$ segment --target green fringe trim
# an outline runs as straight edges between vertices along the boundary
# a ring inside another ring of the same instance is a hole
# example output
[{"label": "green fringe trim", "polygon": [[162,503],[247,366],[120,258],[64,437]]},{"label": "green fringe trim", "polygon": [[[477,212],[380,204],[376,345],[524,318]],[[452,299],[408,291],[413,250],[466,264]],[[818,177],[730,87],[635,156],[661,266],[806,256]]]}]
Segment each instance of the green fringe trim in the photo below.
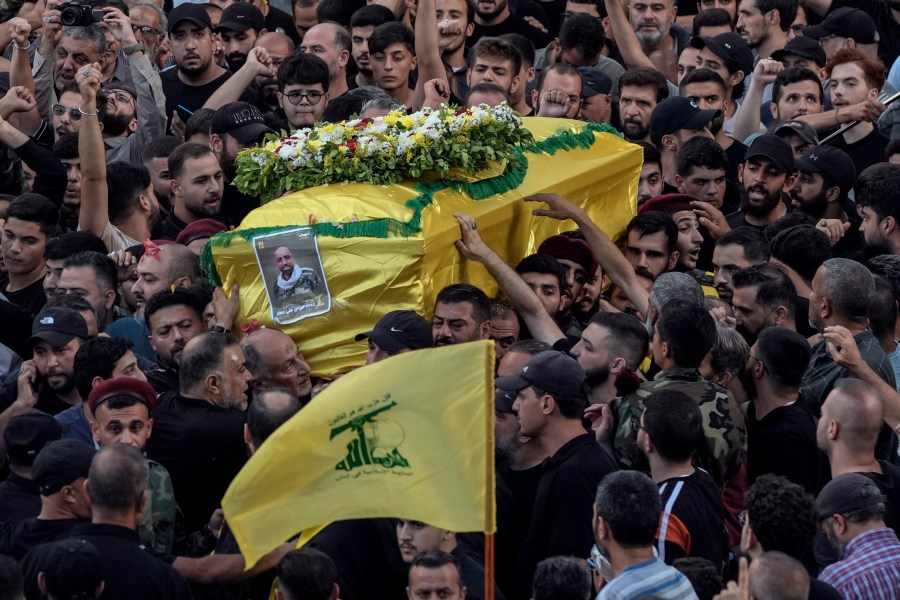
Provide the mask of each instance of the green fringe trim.
[{"label": "green fringe trim", "polygon": [[[310,225],[317,236],[341,238],[360,237],[383,238],[398,236],[408,237],[421,231],[422,211],[432,203],[434,194],[449,188],[466,195],[477,201],[507,192],[520,186],[524,180],[528,167],[527,153],[555,155],[560,150],[589,149],[595,143],[597,133],[609,133],[622,137],[621,133],[607,123],[588,123],[581,132],[559,131],[544,139],[516,149],[516,161],[510,161],[502,175],[475,182],[445,180],[416,184],[417,196],[406,201],[405,206],[413,212],[409,221],[404,222],[394,219],[380,219],[342,223],[324,222]],[[222,283],[216,270],[211,247],[229,247],[236,234],[250,242],[254,237],[307,226],[301,223],[287,226],[263,227],[229,231],[216,234],[203,248],[200,259],[201,267],[211,283],[218,286]]]}]

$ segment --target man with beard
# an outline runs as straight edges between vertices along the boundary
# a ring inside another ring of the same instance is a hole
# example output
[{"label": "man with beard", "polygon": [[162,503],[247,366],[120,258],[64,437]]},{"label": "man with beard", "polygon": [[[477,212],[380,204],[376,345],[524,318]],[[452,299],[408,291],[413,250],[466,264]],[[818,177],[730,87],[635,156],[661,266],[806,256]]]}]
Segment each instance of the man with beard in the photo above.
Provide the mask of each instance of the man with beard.
[{"label": "man with beard", "polygon": [[607,404],[627,389],[626,382],[630,380],[637,382],[636,372],[647,354],[649,341],[646,329],[638,319],[625,313],[599,312],[593,317],[583,333],[581,339],[569,352],[585,370],[589,404]]},{"label": "man with beard", "polygon": [[[675,81],[677,70],[677,58],[683,48],[690,44],[690,32],[674,23],[678,9],[675,0],[660,0],[651,2],[644,0],[633,0],[627,5],[628,19],[644,55],[670,80]],[[607,9],[613,3],[607,0]]]},{"label": "man with beard", "polygon": [[756,51],[759,57],[769,57],[775,52],[784,48],[788,41],[788,32],[796,16],[798,1],[794,0],[741,0],[739,7],[736,24],[736,32]]},{"label": "man with beard", "polygon": [[896,192],[900,187],[900,165],[883,163],[868,168],[860,174],[855,191],[856,204],[862,221],[858,229],[863,236],[868,254],[900,254],[900,212],[896,198]]},{"label": "man with beard", "polygon": [[432,332],[435,347],[489,339],[490,329],[490,302],[484,291],[465,282],[444,287],[437,295],[432,323]]},{"label": "man with beard", "polygon": [[869,15],[875,23],[879,35],[878,46],[878,55],[884,65],[891,65],[900,52],[900,0],[890,0],[886,2],[882,0],[803,0],[802,4],[806,9],[822,18],[837,8],[849,7],[861,10]]},{"label": "man with beard", "polygon": [[161,224],[161,238],[174,241],[178,235],[188,224],[201,219],[216,217],[220,212],[224,188],[224,176],[216,155],[209,146],[188,142],[180,146],[169,156],[168,163],[172,189],[173,209]]},{"label": "man with beard", "polygon": [[777,327],[796,331],[795,316],[798,298],[794,287],[788,275],[781,269],[768,263],[760,263],[735,272],[732,279],[733,294],[731,301],[735,315],[735,328],[751,346],[763,330],[769,327]]},{"label": "man with beard", "polygon": [[805,338],[798,333],[777,327],[769,327],[762,331],[750,350],[742,383],[751,401],[747,410],[747,478],[750,486],[763,474],[781,475],[812,493],[817,489],[819,455],[816,443],[815,423],[811,415],[798,400],[802,376],[808,364],[811,351]]},{"label": "man with beard", "polygon": [[785,141],[773,135],[766,134],[756,138],[749,147],[744,162],[739,168],[739,180],[741,184],[741,209],[727,217],[727,223],[731,229],[746,226],[761,230],[787,213],[787,207],[782,198],[785,186],[794,171],[794,161],[792,149]]},{"label": "man with beard", "polygon": [[[79,228],[93,233],[102,239],[110,252],[123,250],[151,237],[151,232],[159,220],[160,210],[153,192],[149,174],[140,163],[140,157],[127,156],[129,162],[115,162],[107,166],[109,152],[104,154],[100,122],[91,116],[86,116],[79,132],[78,146],[80,159],[81,191],[81,206],[79,212]],[[103,130],[115,134],[122,127],[122,135],[136,127],[144,131],[144,124],[138,125],[134,115],[133,99],[119,84],[110,90]],[[100,74],[96,64],[80,71],[75,77],[81,90],[83,112],[96,112],[97,103],[102,102],[103,94],[98,94]],[[145,139],[139,132],[122,142],[131,146],[134,142],[142,147]],[[158,111],[152,111],[158,126],[156,130],[161,135]],[[130,113],[123,107],[131,106]],[[110,323],[100,323],[102,328]]]},{"label": "man with beard", "polygon": [[[554,258],[545,254],[534,254],[525,257],[516,265],[515,270],[539,299],[547,313],[558,323],[563,308],[572,303],[572,293],[568,286],[565,270]],[[579,334],[581,330],[569,333],[575,335]]]},{"label": "man with beard", "polygon": [[[662,100],[653,110],[650,117],[650,140],[660,151],[667,194],[677,190],[675,181],[676,171],[676,156],[679,149],[690,139],[697,137],[713,138],[708,128],[711,121],[722,117],[721,111],[711,109],[703,110],[693,101],[680,95]],[[643,210],[648,210],[646,203]]]},{"label": "man with beard", "polygon": [[439,38],[438,45],[441,55],[441,59],[447,69],[451,92],[457,98],[465,98],[469,89],[466,83],[467,71],[466,44],[474,29],[475,25],[473,21],[475,14],[473,6],[466,0],[436,0],[436,14]]},{"label": "man with beard", "polygon": [[276,76],[282,64],[293,55],[295,47],[291,38],[280,32],[268,32],[261,35],[258,39],[256,46],[266,50],[270,60],[272,75],[258,75],[254,81],[253,86],[270,110],[275,111],[279,108],[277,93],[278,87]]},{"label": "man with beard", "polygon": [[358,72],[354,79],[355,87],[371,86],[375,85],[368,45],[368,41],[376,27],[384,23],[396,20],[394,14],[387,7],[376,4],[370,4],[360,8],[353,14],[350,22],[351,44],[351,55]]},{"label": "man with beard", "polygon": [[157,356],[158,369],[146,372],[147,380],[159,394],[178,389],[181,359],[183,350],[188,341],[206,331],[202,317],[205,306],[194,291],[180,288],[173,291],[161,291],[150,298],[144,311],[144,318],[150,332],[149,341]]},{"label": "man with beard", "polygon": [[243,2],[236,2],[228,6],[223,12],[219,23],[215,30],[225,47],[225,60],[230,70],[235,73],[245,64],[249,51],[255,46],[260,35],[266,33],[264,19],[261,11],[251,4]]},{"label": "man with beard", "polygon": [[794,161],[797,173],[789,192],[794,209],[805,213],[818,220],[825,219],[837,219],[843,223],[845,229],[843,237],[832,247],[832,256],[847,257],[861,250],[864,243],[859,229],[860,219],[856,204],[849,200],[848,195],[855,185],[857,174],[851,158],[843,151],[830,146],[814,146]]},{"label": "man with beard", "polygon": [[598,596],[597,600],[625,597],[631,598],[648,597],[670,600],[689,600],[696,597],[689,580],[681,573],[658,558],[654,550],[662,506],[657,486],[645,474],[634,471],[622,471],[608,475],[596,490],[592,523],[596,547],[600,554],[601,572],[605,572],[607,582]]},{"label": "man with beard", "polygon": [[335,23],[320,23],[307,31],[300,46],[301,52],[314,54],[323,60],[328,67],[330,78],[328,89],[330,99],[337,98],[348,91],[347,70],[352,45],[351,38],[344,27]]},{"label": "man with beard", "polygon": [[859,473],[846,473],[835,478],[824,487],[816,500],[816,509],[821,527],[832,546],[841,556],[841,560],[823,569],[819,576],[820,580],[832,586],[845,597],[875,597],[890,598],[900,596],[900,580],[897,566],[900,562],[900,541],[895,533],[884,524],[885,496],[869,478]]},{"label": "man with beard", "polygon": [[621,130],[628,141],[650,141],[650,120],[651,114],[656,105],[669,95],[668,83],[662,73],[653,69],[645,68],[640,68],[627,71],[620,79],[620,90],[618,107],[621,124]]},{"label": "man with beard", "polygon": [[512,12],[509,5],[509,0],[476,0],[474,4],[475,17],[474,21],[475,27],[468,41],[468,47],[472,46],[483,37],[497,37],[507,33],[518,33],[525,36],[534,42],[535,48],[545,47],[551,40],[550,36]]},{"label": "man with beard", "polygon": [[83,318],[75,310],[60,308],[52,308],[39,313],[32,326],[32,336],[29,340],[29,344],[33,349],[33,359],[23,362],[19,376],[19,387],[17,401],[22,402],[46,413],[54,415],[82,401],[75,385],[74,368],[74,359],[78,349],[88,336],[87,325]]},{"label": "man with beard", "polygon": [[733,293],[732,278],[735,273],[752,265],[768,262],[770,255],[769,243],[761,231],[753,228],[740,228],[728,232],[719,239],[714,249],[712,258],[714,279],[714,284],[719,297],[726,302],[731,302]]},{"label": "man with beard", "polygon": [[106,255],[95,252],[85,251],[69,257],[64,261],[63,269],[58,282],[56,291],[58,295],[69,294],[80,296],[84,298],[93,306],[97,316],[99,332],[103,332],[111,324],[115,317],[114,305],[116,298],[116,289],[117,283],[115,262]]},{"label": "man with beard", "polygon": [[221,167],[225,181],[222,198],[219,220],[229,227],[237,227],[249,212],[260,205],[259,199],[240,192],[232,183],[236,174],[235,161],[239,151],[259,144],[266,133],[274,133],[266,124],[260,112],[254,105],[239,101],[226,104],[217,110],[212,120],[210,144]]}]

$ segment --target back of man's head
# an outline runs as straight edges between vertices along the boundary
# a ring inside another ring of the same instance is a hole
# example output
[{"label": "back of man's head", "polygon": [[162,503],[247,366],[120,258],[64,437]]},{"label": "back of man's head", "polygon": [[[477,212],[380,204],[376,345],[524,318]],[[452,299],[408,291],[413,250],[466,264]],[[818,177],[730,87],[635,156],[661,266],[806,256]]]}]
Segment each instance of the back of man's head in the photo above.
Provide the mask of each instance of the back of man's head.
[{"label": "back of man's head", "polygon": [[102,448],[93,459],[88,477],[88,489],[95,514],[99,511],[120,514],[143,509],[143,497],[148,487],[149,469],[146,461],[137,448],[123,444],[113,444]]},{"label": "back of man's head", "polygon": [[751,597],[775,600],[806,600],[809,593],[810,582],[808,573],[800,561],[782,552],[772,551],[755,558],[751,564],[749,575]]},{"label": "back of man's head", "polygon": [[533,592],[532,600],[589,600],[591,593],[591,577],[589,571],[580,560],[570,556],[556,556],[542,560],[537,566],[532,587]]},{"label": "back of man's head", "polygon": [[775,384],[782,388],[789,389],[798,389],[803,376],[809,365],[811,350],[805,337],[794,331],[779,327],[767,327],[760,333],[756,343],[758,359],[764,363],[767,372]]},{"label": "back of man's head", "polygon": [[837,382],[828,397],[829,408],[828,419],[837,421],[839,425],[838,441],[853,454],[873,459],[876,445],[884,416],[883,408],[876,390],[867,382],[853,378],[841,378]]},{"label": "back of man's head", "polygon": [[82,231],[73,231],[64,233],[48,240],[45,250],[45,259],[62,261],[70,256],[83,251],[91,251],[106,254],[108,251],[105,245],[100,238],[90,232]]},{"label": "back of man's head", "polygon": [[630,549],[651,547],[654,542],[659,523],[659,516],[662,507],[657,487],[645,474],[635,471],[618,471],[605,476],[598,487],[595,499],[595,507],[598,517],[602,518],[615,541],[622,548]]},{"label": "back of man's head", "polygon": [[0,555],[0,600],[20,600],[24,598],[24,579],[22,571],[17,562],[6,556]]},{"label": "back of man's head", "polygon": [[808,284],[812,281],[818,268],[827,260],[832,257],[832,249],[828,238],[823,232],[812,225],[797,225],[780,232],[771,241],[770,246],[771,256],[792,269]]},{"label": "back of man's head", "polygon": [[121,223],[133,215],[140,206],[140,195],[146,195],[151,182],[149,171],[141,164],[133,164],[122,161],[116,161],[107,165],[108,212],[110,222],[114,224]]},{"label": "back of man's head", "polygon": [[660,340],[669,346],[675,366],[685,368],[697,368],[716,341],[716,330],[714,321],[704,306],[681,300],[672,300],[661,308],[659,320],[657,324]]},{"label": "back of man's head", "polygon": [[230,333],[208,332],[195,337],[186,344],[183,351],[179,371],[181,392],[186,393],[197,390],[204,384],[208,374],[220,371],[226,349],[238,345],[238,341]]},{"label": "back of man's head", "polygon": [[793,483],[784,477],[768,474],[759,477],[749,489],[745,496],[748,523],[763,552],[777,550],[796,558],[803,556],[816,532],[816,524],[814,514],[814,499],[801,486]]},{"label": "back of man's head", "polygon": [[281,426],[300,410],[302,406],[300,401],[291,391],[284,388],[269,388],[255,392],[247,410],[247,425],[251,442],[256,449]]},{"label": "back of man's head", "polygon": [[683,392],[672,390],[664,390],[652,393],[646,400],[646,406],[642,418],[644,431],[650,439],[657,453],[666,461],[672,463],[683,463],[691,458],[704,440],[703,419],[696,401]]},{"label": "back of man's head", "polygon": [[677,299],[701,306],[704,300],[703,291],[698,281],[686,273],[672,272],[666,272],[657,277],[650,291],[649,302],[650,307],[659,310],[669,302]]},{"label": "back of man's head", "polygon": [[332,559],[321,551],[311,548],[303,548],[289,552],[283,557],[277,566],[278,596],[283,600],[329,600],[335,597],[338,573],[336,565]]},{"label": "back of man's head", "polygon": [[717,242],[717,246],[721,247],[731,245],[738,245],[742,247],[746,259],[753,264],[767,262],[770,258],[770,251],[768,242],[761,231],[752,227],[739,227],[728,232],[721,237]]}]

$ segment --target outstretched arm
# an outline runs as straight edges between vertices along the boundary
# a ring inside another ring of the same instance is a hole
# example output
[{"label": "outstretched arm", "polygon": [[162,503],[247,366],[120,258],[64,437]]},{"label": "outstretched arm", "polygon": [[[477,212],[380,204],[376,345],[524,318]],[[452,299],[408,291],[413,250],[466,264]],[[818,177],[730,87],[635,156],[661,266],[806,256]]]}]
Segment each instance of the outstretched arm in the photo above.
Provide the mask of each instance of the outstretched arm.
[{"label": "outstretched arm", "polygon": [[412,109],[417,110],[421,109],[425,100],[425,83],[436,79],[443,81],[448,87],[447,75],[441,57],[439,46],[440,37],[438,31],[435,0],[419,0],[415,25],[415,41],[418,72],[418,78],[412,101]]},{"label": "outstretched arm", "polygon": [[639,41],[628,19],[626,12],[626,4],[619,0],[605,0],[605,5],[609,18],[610,25],[618,48],[628,68],[633,69],[642,67],[656,69],[657,67],[643,51]]},{"label": "outstretched arm", "polygon": [[81,159],[82,182],[81,187],[81,207],[79,211],[79,228],[101,237],[109,222],[108,209],[108,191],[106,177],[106,157],[97,110],[97,97],[101,80],[101,72],[99,62],[77,68],[75,78],[82,95],[81,106],[82,116],[78,139],[79,154]]},{"label": "outstretched arm", "polygon": [[461,239],[454,243],[463,256],[484,265],[497,282],[534,337],[551,345],[566,337],[543,306],[535,293],[510,266],[485,243],[478,233],[474,219],[468,215],[461,213],[453,214],[460,226]]},{"label": "outstretched arm", "polygon": [[639,313],[646,315],[649,307],[649,294],[638,279],[632,266],[609,238],[588,216],[584,210],[561,196],[545,193],[527,197],[525,201],[546,203],[548,208],[533,210],[535,216],[545,216],[559,220],[570,220],[574,221],[591,247],[594,257],[603,270],[619,288],[624,291]]}]

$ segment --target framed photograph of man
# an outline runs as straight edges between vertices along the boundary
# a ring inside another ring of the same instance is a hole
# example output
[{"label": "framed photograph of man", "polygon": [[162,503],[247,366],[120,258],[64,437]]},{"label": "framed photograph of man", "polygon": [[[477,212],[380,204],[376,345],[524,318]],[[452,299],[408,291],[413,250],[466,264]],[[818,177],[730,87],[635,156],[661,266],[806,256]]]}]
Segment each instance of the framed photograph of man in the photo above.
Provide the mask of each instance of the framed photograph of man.
[{"label": "framed photograph of man", "polygon": [[311,228],[305,227],[285,232],[256,236],[252,241],[257,260],[267,293],[273,321],[280,324],[289,324],[305,318],[329,312],[331,305],[331,298],[315,235]]}]

